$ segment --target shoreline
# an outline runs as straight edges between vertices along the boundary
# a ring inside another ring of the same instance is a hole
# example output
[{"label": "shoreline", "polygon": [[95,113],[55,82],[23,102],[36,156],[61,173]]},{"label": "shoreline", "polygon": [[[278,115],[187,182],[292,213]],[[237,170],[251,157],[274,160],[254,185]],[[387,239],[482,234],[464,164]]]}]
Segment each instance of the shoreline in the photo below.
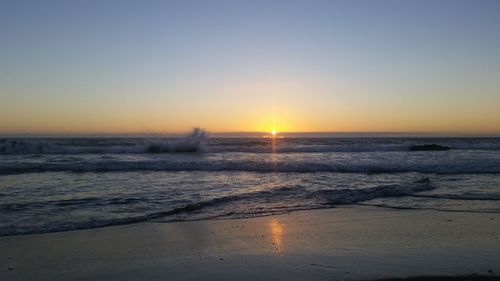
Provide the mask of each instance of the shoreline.
[{"label": "shoreline", "polygon": [[487,281],[500,280],[499,276],[488,275],[484,275],[470,274],[472,275],[450,276],[422,276],[403,278],[388,278],[372,280],[373,281],[429,281]]},{"label": "shoreline", "polygon": [[430,275],[459,276],[478,274],[486,276],[497,276],[500,272],[500,213],[471,213],[424,210],[402,210],[356,205],[328,209],[302,210],[284,214],[242,219],[225,219],[163,223],[150,222],[62,232],[0,237],[0,280],[166,280],[230,280],[237,279],[252,280],[362,280]]},{"label": "shoreline", "polygon": [[37,235],[42,235],[60,233],[82,231],[133,225],[140,224],[156,223],[161,224],[192,222],[211,221],[220,221],[243,220],[286,215],[298,212],[318,211],[331,209],[348,208],[367,208],[384,209],[398,211],[426,211],[450,213],[460,213],[483,214],[500,214],[500,212],[494,211],[462,210],[425,208],[417,208],[407,207],[391,206],[372,204],[365,204],[362,202],[358,202],[358,203],[339,205],[331,207],[317,208],[310,208],[291,210],[270,214],[258,215],[250,217],[238,217],[220,216],[208,218],[196,219],[188,219],[164,221],[144,219],[129,222],[86,227],[56,230],[46,230],[48,231],[21,233],[4,235],[0,235],[0,241],[2,238],[15,237]]}]

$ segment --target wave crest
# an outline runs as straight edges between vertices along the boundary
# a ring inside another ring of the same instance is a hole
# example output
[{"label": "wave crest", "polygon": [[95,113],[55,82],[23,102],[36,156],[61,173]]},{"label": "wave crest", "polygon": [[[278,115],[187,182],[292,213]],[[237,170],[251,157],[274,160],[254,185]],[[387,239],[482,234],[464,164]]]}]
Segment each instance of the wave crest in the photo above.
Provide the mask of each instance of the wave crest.
[{"label": "wave crest", "polygon": [[152,140],[144,139],[115,140],[105,139],[71,139],[67,140],[57,139],[46,139],[42,140],[30,139],[16,140],[0,139],[0,154],[59,154],[63,155],[82,154],[130,154],[153,153],[192,152],[199,152],[204,150],[204,145],[207,138],[206,132],[199,128],[195,128],[189,135],[184,138],[174,139],[156,139]]},{"label": "wave crest", "polygon": [[154,142],[150,144],[146,151],[149,153],[160,153],[183,152],[198,152],[202,151],[203,145],[206,138],[206,132],[199,128],[195,128],[192,133],[183,140],[179,142],[174,143],[170,142]]},{"label": "wave crest", "polygon": [[[435,188],[427,177],[421,180],[392,185],[384,185],[361,189],[348,189],[311,191],[299,184],[287,185],[271,189],[224,196],[196,202],[192,202],[173,208],[162,211],[119,218],[97,219],[89,219],[78,222],[62,221],[43,223],[34,227],[29,226],[20,228],[8,227],[0,230],[0,236],[66,231],[136,223],[148,221],[159,221],[166,222],[209,219],[216,218],[243,218],[284,213],[298,210],[326,208],[342,205],[354,204],[376,198],[409,196],[419,192],[431,190]],[[100,208],[110,205],[136,203],[146,199],[141,197],[123,198],[114,197],[110,198],[86,197],[87,198],[68,199],[45,202],[27,202],[20,204],[10,204],[0,207],[2,211],[15,211],[36,208],[43,206],[52,205],[58,208],[78,206],[88,208]],[[260,203],[274,205],[263,210]],[[296,204],[303,201],[312,201],[304,206]]]}]

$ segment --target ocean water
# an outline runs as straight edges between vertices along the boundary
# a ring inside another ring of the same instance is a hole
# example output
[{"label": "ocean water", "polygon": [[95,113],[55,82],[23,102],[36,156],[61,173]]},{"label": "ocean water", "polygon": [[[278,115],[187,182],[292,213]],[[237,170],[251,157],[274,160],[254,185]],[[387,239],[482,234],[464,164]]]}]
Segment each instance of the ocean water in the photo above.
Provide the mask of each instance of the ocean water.
[{"label": "ocean water", "polygon": [[[242,218],[276,214],[305,209],[332,208],[344,205],[361,204],[404,209],[428,209],[467,212],[500,212],[500,138],[367,138],[342,137],[320,138],[209,138],[200,130],[185,138],[33,138],[0,140],[0,236],[62,231],[150,221],[164,222],[209,219]],[[450,146],[450,151],[409,151],[410,146],[419,144],[436,144]]]}]

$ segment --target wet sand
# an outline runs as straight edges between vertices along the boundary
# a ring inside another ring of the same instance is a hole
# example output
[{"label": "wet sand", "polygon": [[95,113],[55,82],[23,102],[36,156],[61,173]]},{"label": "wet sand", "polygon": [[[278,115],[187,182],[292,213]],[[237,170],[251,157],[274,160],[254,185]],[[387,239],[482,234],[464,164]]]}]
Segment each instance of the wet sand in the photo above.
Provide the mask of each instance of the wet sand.
[{"label": "wet sand", "polygon": [[396,278],[378,279],[374,281],[495,281],[500,280],[500,276],[490,275],[485,275],[469,274],[471,275],[449,276],[422,276],[416,277],[400,278]]},{"label": "wet sand", "polygon": [[259,218],[168,223],[144,223],[95,229],[0,238],[0,280],[253,280],[360,280],[429,275],[457,276],[475,273],[490,276],[500,275],[500,214],[445,212],[425,210],[399,210],[360,206],[330,209],[305,211]]}]

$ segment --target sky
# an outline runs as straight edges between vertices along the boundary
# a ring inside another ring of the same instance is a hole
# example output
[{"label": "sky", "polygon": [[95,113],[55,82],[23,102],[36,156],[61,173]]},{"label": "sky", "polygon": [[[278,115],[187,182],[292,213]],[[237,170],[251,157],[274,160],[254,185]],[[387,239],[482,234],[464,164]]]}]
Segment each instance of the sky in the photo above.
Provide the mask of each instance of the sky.
[{"label": "sky", "polygon": [[407,132],[440,133],[500,133],[500,1],[423,0],[267,1],[234,0],[132,1],[124,0],[52,1],[0,0],[0,133],[158,133],[187,131],[194,127],[201,127],[213,132],[268,132],[274,129],[280,132]]}]

